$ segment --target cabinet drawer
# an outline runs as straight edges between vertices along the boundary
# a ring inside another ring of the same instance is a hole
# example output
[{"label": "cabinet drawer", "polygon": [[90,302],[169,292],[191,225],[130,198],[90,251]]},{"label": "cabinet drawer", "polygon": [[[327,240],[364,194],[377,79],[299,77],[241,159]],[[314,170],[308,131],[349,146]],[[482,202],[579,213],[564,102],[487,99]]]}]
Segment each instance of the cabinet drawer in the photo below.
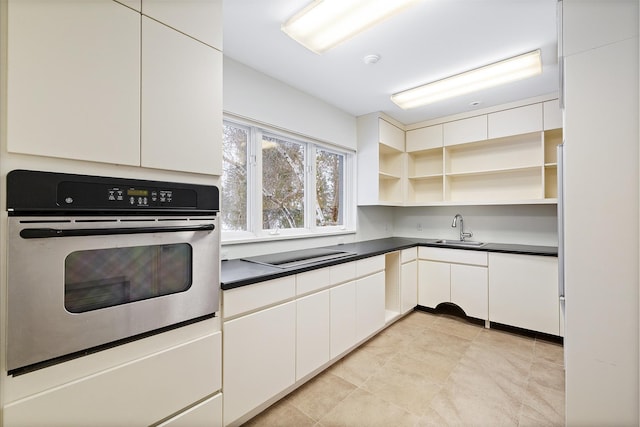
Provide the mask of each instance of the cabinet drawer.
[{"label": "cabinet drawer", "polygon": [[417,247],[413,247],[415,248],[406,249],[401,251],[401,263],[404,263],[412,261],[416,259],[417,257]]},{"label": "cabinet drawer", "polygon": [[325,288],[331,285],[331,277],[330,273],[331,269],[329,267],[296,274],[296,295],[302,295]]},{"label": "cabinet drawer", "polygon": [[350,262],[330,267],[330,281],[331,285],[335,285],[353,280],[356,278],[356,262]]},{"label": "cabinet drawer", "polygon": [[542,103],[511,109],[489,114],[488,117],[488,137],[491,139],[533,132],[542,130],[543,124]]},{"label": "cabinet drawer", "polygon": [[419,258],[428,260],[454,263],[487,266],[487,252],[466,250],[427,247],[419,247]]},{"label": "cabinet drawer", "polygon": [[174,417],[158,425],[158,427],[182,427],[205,426],[215,427],[222,426],[222,393],[219,393],[214,396]]},{"label": "cabinet drawer", "polygon": [[385,259],[384,255],[367,258],[356,261],[356,271],[357,277],[361,277],[366,276],[385,269]]},{"label": "cabinet drawer", "polygon": [[445,146],[483,140],[487,139],[487,115],[482,115],[452,122],[445,123],[443,129],[443,141]]},{"label": "cabinet drawer", "polygon": [[221,333],[218,332],[129,363],[119,366],[12,403],[3,408],[4,426],[85,426],[98,424],[107,425],[150,425],[210,395],[221,388]]},{"label": "cabinet drawer", "polygon": [[294,275],[272,280],[239,288],[223,291],[223,317],[228,318],[246,312],[254,310],[274,304],[295,297],[296,281]]},{"label": "cabinet drawer", "polygon": [[417,129],[406,132],[406,151],[409,152],[417,151],[441,147],[443,146],[443,124],[432,126]]}]

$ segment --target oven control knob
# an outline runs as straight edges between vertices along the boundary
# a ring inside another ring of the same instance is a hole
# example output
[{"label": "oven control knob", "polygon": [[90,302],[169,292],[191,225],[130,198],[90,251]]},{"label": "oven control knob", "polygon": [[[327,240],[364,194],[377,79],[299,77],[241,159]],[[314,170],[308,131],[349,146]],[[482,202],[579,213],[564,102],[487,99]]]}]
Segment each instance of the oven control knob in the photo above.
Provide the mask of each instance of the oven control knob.
[{"label": "oven control knob", "polygon": [[70,204],[74,202],[72,201],[74,201],[72,197],[67,197],[64,199],[65,203]]}]

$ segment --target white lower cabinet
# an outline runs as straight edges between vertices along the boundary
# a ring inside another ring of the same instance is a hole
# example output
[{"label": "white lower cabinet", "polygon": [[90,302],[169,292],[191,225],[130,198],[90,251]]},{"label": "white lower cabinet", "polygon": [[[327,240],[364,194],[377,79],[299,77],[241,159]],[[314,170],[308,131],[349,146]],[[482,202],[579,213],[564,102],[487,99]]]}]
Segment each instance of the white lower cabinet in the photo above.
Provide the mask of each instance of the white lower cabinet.
[{"label": "white lower cabinet", "polygon": [[418,286],[418,304],[426,307],[435,308],[439,303],[450,302],[459,306],[468,316],[488,320],[488,285],[487,252],[472,251],[438,248],[420,247],[419,251],[418,272],[419,281]]},{"label": "white lower cabinet", "polygon": [[199,426],[215,427],[222,426],[222,414],[223,398],[222,393],[217,393],[216,395],[198,404],[178,415],[158,425],[158,427],[201,427]]},{"label": "white lower cabinet", "polygon": [[356,285],[355,281],[351,281],[333,288],[330,291],[330,355],[332,359],[338,356],[350,348],[356,341]]},{"label": "white lower cabinet", "polygon": [[441,262],[437,262],[425,260],[420,260],[418,267],[419,284],[418,285],[418,304],[424,306],[434,308],[439,304],[443,302],[451,302],[450,281],[450,264]]},{"label": "white lower cabinet", "polygon": [[330,360],[330,291],[327,290],[301,298],[296,301],[296,380],[303,378]]},{"label": "white lower cabinet", "polygon": [[462,307],[468,316],[481,319],[488,319],[488,274],[487,267],[451,264],[451,301]]},{"label": "white lower cabinet", "polygon": [[[150,425],[177,413],[221,389],[221,332],[216,332],[171,348],[128,362],[9,403],[3,409],[3,425],[8,427],[31,426],[117,426]],[[205,401],[202,408],[193,407],[184,412],[185,422],[191,419],[206,420],[206,425],[216,426],[222,424],[219,392],[212,402]],[[185,425],[177,422],[181,415],[176,415],[176,426]],[[189,421],[188,425],[198,425]]]},{"label": "white lower cabinet", "polygon": [[295,384],[305,381],[316,371],[342,355],[385,326],[385,257],[381,255],[309,271],[223,292],[223,314],[228,319],[223,322],[224,344],[223,349],[224,425],[237,424],[244,421]]},{"label": "white lower cabinet", "polygon": [[293,384],[295,380],[296,358],[296,302],[292,301],[224,322],[223,327],[224,339],[223,351],[224,423],[226,426]]},{"label": "white lower cabinet", "polygon": [[385,326],[385,277],[384,272],[379,272],[372,275],[356,280],[356,341],[360,341],[365,339],[372,334]]},{"label": "white lower cabinet", "polygon": [[495,322],[550,334],[555,335],[560,335],[560,309],[558,291],[558,261],[556,257],[512,254],[489,253],[489,320]]}]

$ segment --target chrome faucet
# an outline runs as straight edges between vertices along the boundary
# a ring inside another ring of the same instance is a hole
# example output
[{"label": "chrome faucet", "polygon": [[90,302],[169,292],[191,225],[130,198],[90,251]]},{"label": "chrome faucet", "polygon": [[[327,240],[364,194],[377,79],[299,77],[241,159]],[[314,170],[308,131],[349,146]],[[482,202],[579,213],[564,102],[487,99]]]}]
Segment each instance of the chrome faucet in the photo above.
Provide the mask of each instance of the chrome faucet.
[{"label": "chrome faucet", "polygon": [[467,237],[472,237],[473,233],[471,232],[465,232],[463,222],[464,224],[463,218],[461,214],[456,214],[454,217],[451,227],[452,226],[454,229],[457,225],[458,219],[460,223],[460,241],[465,241],[463,240]]}]

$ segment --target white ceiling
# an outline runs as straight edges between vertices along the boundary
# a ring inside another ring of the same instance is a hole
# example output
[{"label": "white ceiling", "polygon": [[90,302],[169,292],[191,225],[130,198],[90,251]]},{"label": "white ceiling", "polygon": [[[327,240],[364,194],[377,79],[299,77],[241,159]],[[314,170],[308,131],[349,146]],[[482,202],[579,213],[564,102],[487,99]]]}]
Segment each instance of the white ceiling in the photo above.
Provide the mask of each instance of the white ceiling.
[{"label": "white ceiling", "polygon": [[[280,30],[281,24],[312,0],[224,0],[224,55],[325,101],[355,116],[381,110],[401,123],[407,124],[546,94],[558,92],[558,81],[556,14],[556,0],[425,0],[321,55],[314,54],[290,38]],[[543,74],[536,77],[406,111],[396,106],[389,98],[393,93],[536,49],[542,50]],[[382,57],[376,65],[364,64],[363,56],[376,53]],[[469,106],[474,100],[481,103],[475,107]]]}]

